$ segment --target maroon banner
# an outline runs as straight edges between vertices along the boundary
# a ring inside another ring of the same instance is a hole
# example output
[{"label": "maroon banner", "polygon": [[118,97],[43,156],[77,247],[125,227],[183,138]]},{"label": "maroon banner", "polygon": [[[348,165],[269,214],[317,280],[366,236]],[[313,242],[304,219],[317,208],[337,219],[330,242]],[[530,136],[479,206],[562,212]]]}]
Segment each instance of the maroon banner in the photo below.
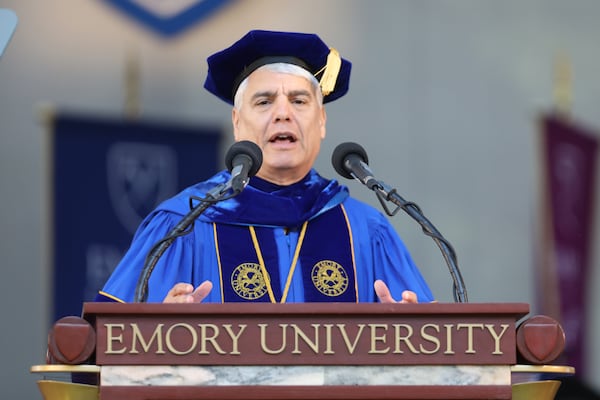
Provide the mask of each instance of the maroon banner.
[{"label": "maroon banner", "polygon": [[556,115],[545,115],[541,121],[541,136],[544,189],[542,193],[542,232],[541,239],[543,246],[537,273],[538,297],[541,312],[560,321],[565,331],[566,345],[562,362],[575,367],[578,374],[583,374],[586,362],[584,347],[586,336],[587,303],[586,299],[588,275],[594,216],[594,193],[596,162],[598,143],[597,135],[567,118]]}]

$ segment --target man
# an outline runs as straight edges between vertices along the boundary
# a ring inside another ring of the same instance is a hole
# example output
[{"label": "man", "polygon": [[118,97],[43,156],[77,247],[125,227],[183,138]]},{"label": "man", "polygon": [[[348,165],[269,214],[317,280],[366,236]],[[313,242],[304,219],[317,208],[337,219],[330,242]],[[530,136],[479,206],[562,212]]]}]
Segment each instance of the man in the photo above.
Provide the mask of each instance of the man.
[{"label": "man", "polygon": [[[387,219],[377,210],[349,196],[348,189],[335,181],[323,178],[312,168],[326,134],[326,113],[323,104],[339,98],[348,91],[351,64],[325,45],[318,36],[310,34],[263,31],[251,31],[232,46],[208,58],[209,71],[204,88],[233,106],[232,119],[235,141],[248,140],[257,144],[263,152],[263,165],[240,195],[211,206],[196,220],[190,233],[177,238],[159,260],[149,280],[148,301],[181,302],[234,302],[239,301],[272,302],[403,302],[432,301],[433,297],[426,283]],[[230,178],[230,172],[223,171],[208,180],[192,186],[162,204],[145,219],[138,230],[129,250],[98,296],[98,300],[133,302],[135,289],[144,261],[151,247],[171,230],[189,210],[190,197],[203,197],[207,192]]]}]

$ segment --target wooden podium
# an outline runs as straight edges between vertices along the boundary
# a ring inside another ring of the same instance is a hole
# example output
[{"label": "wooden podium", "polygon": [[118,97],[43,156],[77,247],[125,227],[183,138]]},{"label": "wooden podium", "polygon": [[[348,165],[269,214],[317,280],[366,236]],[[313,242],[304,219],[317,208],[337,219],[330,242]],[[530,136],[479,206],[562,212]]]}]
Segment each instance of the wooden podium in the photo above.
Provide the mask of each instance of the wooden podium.
[{"label": "wooden podium", "polygon": [[[539,316],[520,322],[529,312],[529,305],[522,303],[483,303],[373,304],[323,303],[277,304],[231,303],[223,304],[85,303],[82,318],[68,317],[58,321],[50,332],[46,372],[52,369],[90,374],[98,381],[82,388],[97,388],[92,398],[145,400],[192,399],[375,399],[513,399],[514,367],[523,360],[536,366],[557,358],[564,347],[564,331],[552,320]],[[32,372],[44,372],[44,366],[32,367]],[[559,372],[573,372],[568,368]]]}]

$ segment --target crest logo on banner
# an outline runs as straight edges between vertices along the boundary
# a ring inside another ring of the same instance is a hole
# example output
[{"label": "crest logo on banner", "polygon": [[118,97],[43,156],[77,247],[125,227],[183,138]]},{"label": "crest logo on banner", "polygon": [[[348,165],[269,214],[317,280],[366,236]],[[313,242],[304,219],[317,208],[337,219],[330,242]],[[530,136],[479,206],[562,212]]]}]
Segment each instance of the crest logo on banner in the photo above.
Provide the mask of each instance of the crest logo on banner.
[{"label": "crest logo on banner", "polygon": [[115,214],[126,229],[133,234],[145,216],[150,212],[164,199],[175,194],[178,184],[177,157],[173,149],[166,145],[129,142],[116,142],[107,151],[107,182],[109,197],[114,209]]},{"label": "crest logo on banner", "polygon": [[172,36],[177,34],[189,27],[200,22],[217,10],[221,8],[232,0],[103,0],[113,5],[131,17],[142,23],[156,32],[165,36]]}]

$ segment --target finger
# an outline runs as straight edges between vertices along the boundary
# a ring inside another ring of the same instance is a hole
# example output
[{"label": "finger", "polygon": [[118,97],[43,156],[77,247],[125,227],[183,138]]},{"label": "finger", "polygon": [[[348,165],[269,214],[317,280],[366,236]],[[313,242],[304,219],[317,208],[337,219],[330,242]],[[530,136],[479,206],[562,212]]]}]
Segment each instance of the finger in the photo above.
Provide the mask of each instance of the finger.
[{"label": "finger", "polygon": [[402,292],[402,298],[401,303],[411,304],[415,304],[418,303],[418,298],[416,293],[412,291],[406,290]]},{"label": "finger", "polygon": [[203,301],[208,295],[212,289],[213,285],[212,282],[207,280],[207,281],[202,282],[193,292],[191,296],[193,299],[193,301],[199,303]]},{"label": "finger", "polygon": [[177,283],[170,289],[163,301],[163,302],[168,303],[187,302],[186,297],[193,292],[193,285],[186,283]]},{"label": "finger", "polygon": [[374,286],[375,292],[381,303],[394,303],[396,302],[394,298],[392,297],[389,289],[387,285],[381,280],[377,280],[374,282]]},{"label": "finger", "polygon": [[187,294],[191,294],[194,289],[193,285],[192,285],[188,283],[176,283],[169,292],[169,295],[176,296]]}]

